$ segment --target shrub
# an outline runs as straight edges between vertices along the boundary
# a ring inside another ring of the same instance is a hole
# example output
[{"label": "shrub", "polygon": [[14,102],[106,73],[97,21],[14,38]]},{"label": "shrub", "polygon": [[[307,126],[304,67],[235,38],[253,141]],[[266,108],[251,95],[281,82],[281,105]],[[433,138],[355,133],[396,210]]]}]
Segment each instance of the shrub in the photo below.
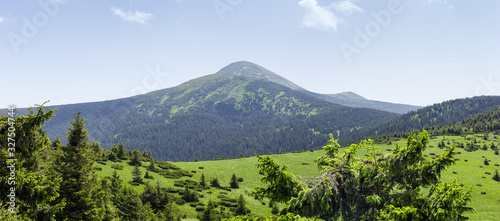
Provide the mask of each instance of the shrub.
[{"label": "shrub", "polygon": [[242,177],[238,177],[237,180],[239,182],[243,182],[243,178]]},{"label": "shrub", "polygon": [[481,192],[482,195],[485,195],[487,193],[485,192]]},{"label": "shrub", "polygon": [[123,165],[115,164],[110,167],[117,170],[123,170]]}]

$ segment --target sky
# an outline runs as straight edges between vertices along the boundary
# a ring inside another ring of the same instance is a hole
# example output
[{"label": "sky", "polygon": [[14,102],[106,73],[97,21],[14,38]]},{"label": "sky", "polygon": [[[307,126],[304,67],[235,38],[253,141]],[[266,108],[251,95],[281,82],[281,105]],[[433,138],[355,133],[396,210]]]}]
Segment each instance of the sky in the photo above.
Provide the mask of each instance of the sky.
[{"label": "sky", "polygon": [[0,109],[10,106],[27,107],[50,100],[50,105],[100,101],[132,96],[178,85],[191,79],[214,73],[230,63],[243,60],[258,64],[313,92],[329,94],[352,91],[368,99],[424,106],[452,99],[484,95],[500,95],[500,1],[492,0],[473,1],[443,0],[214,0],[205,1],[185,0],[120,0],[96,1],[66,0],[14,1],[0,0]]}]

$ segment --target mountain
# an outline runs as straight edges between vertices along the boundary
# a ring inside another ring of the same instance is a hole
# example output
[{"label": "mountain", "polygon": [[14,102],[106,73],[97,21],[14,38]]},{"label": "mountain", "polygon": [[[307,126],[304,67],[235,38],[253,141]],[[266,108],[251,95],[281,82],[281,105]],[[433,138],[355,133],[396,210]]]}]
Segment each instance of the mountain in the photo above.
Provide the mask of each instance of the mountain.
[{"label": "mountain", "polygon": [[250,62],[245,61],[233,62],[216,73],[219,74],[232,75],[263,79],[285,86],[289,88],[315,97],[320,99],[350,107],[369,108],[402,114],[419,109],[421,107],[412,105],[400,104],[379,101],[369,100],[353,92],[346,92],[335,94],[321,94],[312,92],[304,89],[290,81],[269,70]]},{"label": "mountain", "polygon": [[262,79],[240,76],[217,74],[212,74],[192,80],[178,86],[128,98],[100,102],[55,106],[50,108],[57,108],[56,116],[43,127],[51,139],[58,137],[65,141],[65,132],[69,126],[68,120],[73,119],[73,112],[80,110],[82,115],[87,121],[86,125],[90,138],[100,142],[103,147],[108,149],[119,142],[134,149],[151,151],[153,158],[172,161],[192,161],[197,157],[202,160],[225,157],[236,157],[242,154],[246,155],[276,153],[282,148],[287,152],[323,147],[331,132],[336,137],[346,136],[362,128],[370,127],[397,118],[397,114],[365,108],[352,108],[328,102],[275,83]]},{"label": "mountain", "polygon": [[413,130],[421,129],[426,127],[441,126],[447,125],[447,124],[460,122],[468,118],[496,109],[500,104],[500,96],[476,96],[478,97],[456,99],[432,105],[410,112],[392,120],[372,128],[366,128],[362,130],[357,134],[350,134],[355,137],[348,138],[349,141],[354,141],[368,137],[372,137],[378,135],[388,135],[396,133],[407,133]]}]

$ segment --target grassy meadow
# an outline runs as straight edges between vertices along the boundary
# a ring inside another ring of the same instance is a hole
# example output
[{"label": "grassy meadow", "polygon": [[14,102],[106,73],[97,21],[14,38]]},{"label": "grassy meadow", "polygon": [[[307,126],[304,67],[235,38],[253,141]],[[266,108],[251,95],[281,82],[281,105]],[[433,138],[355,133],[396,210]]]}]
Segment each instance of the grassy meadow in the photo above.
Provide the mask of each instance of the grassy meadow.
[{"label": "grassy meadow", "polygon": [[[490,134],[485,140],[482,133],[465,137],[455,136],[442,136],[432,137],[424,156],[430,158],[438,155],[455,143],[465,142],[464,144],[476,141],[476,145],[480,146],[479,150],[469,152],[462,148],[456,148],[456,164],[451,166],[442,175],[442,180],[450,182],[456,180],[462,183],[465,187],[473,189],[471,206],[477,210],[473,213],[467,214],[472,220],[496,220],[500,215],[500,183],[492,179],[496,169],[500,169],[500,156],[495,154],[490,147],[492,142],[498,147],[500,143],[499,137]],[[240,188],[227,190],[215,188],[206,189],[199,192],[203,196],[198,204],[193,206],[187,203],[180,207],[186,212],[186,220],[196,220],[196,206],[205,206],[209,199],[220,201],[221,197],[228,197],[236,200],[242,193],[252,214],[267,216],[271,215],[271,209],[267,204],[269,200],[259,201],[254,199],[250,194],[255,188],[261,185],[257,166],[257,160],[254,156],[234,159],[192,162],[176,162],[172,164],[192,173],[192,177],[182,177],[178,179],[168,179],[156,173],[148,172],[155,178],[151,180],[145,180],[155,186],[158,181],[161,187],[183,188],[174,186],[174,180],[188,180],[199,181],[203,173],[208,184],[212,178],[217,177],[222,186],[228,187],[233,172],[239,178],[244,178],[239,184]],[[271,156],[280,164],[288,166],[290,172],[305,181],[319,175],[315,160],[324,153],[321,149],[313,152],[308,151],[304,152],[280,154]],[[110,167],[114,164],[123,165],[123,169],[116,172],[124,182],[132,181],[132,167],[124,161],[118,164],[107,160],[106,165],[96,164],[100,168],[99,175],[104,176],[112,176],[114,169]],[[390,153],[395,146],[394,142],[390,144],[376,144],[380,153]],[[143,162],[142,175],[146,173],[149,162]],[[133,186],[139,192],[144,191],[144,185]],[[399,140],[398,143],[402,146],[406,146],[406,140]],[[443,139],[446,147],[437,147]],[[357,154],[362,157],[367,151],[362,150]],[[489,165],[484,165],[485,157],[489,161]],[[486,151],[482,149],[484,144],[488,147]]]}]

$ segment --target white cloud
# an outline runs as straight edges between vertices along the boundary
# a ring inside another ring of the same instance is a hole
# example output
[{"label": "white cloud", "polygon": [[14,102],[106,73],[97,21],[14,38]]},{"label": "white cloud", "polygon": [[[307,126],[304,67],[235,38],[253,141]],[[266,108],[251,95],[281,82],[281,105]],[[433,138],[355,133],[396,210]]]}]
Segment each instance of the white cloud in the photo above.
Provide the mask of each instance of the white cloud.
[{"label": "white cloud", "polygon": [[364,12],[363,9],[362,9],[352,2],[350,1],[342,0],[344,1],[333,2],[331,5],[331,7],[337,11],[337,12],[342,13],[346,15],[350,15],[354,12]]},{"label": "white cloud", "polygon": [[0,17],[0,22],[1,24],[4,20],[4,18]]},{"label": "white cloud", "polygon": [[129,12],[125,12],[120,8],[111,7],[111,9],[114,14],[115,15],[120,17],[125,21],[132,22],[136,22],[140,23],[145,24],[154,17],[154,15],[150,13],[140,12],[142,11]]},{"label": "white cloud", "polygon": [[337,30],[337,24],[342,20],[337,17],[334,13],[330,11],[328,7],[319,6],[316,0],[300,0],[299,5],[307,10],[306,14],[303,19],[302,26],[309,28],[313,28],[323,30],[327,30],[331,29],[335,31]]},{"label": "white cloud", "polygon": [[443,64],[444,66],[455,67],[463,67],[463,65],[458,63],[452,62],[448,62]]}]

